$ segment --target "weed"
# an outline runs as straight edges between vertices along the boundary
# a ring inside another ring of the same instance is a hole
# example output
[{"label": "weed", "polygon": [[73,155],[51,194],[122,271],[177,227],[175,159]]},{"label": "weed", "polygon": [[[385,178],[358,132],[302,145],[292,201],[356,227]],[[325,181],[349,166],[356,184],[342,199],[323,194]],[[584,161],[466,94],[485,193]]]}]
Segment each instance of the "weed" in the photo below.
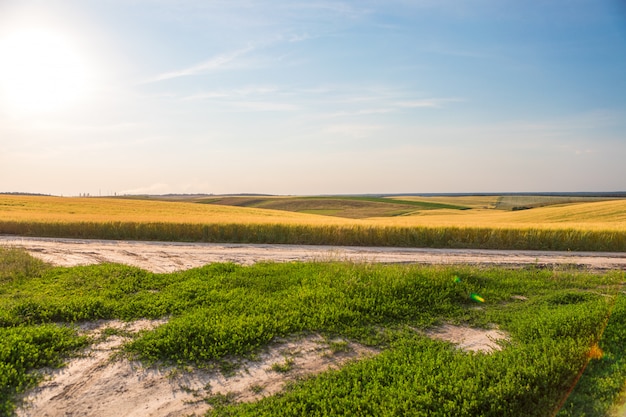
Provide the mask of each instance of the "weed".
[{"label": "weed", "polygon": [[272,371],[280,373],[286,373],[292,370],[295,364],[295,361],[291,358],[285,358],[284,362],[282,363],[276,363],[272,364],[271,369]]},{"label": "weed", "polygon": [[254,384],[250,386],[250,391],[257,395],[261,394],[265,389],[265,386],[258,384]]},{"label": "weed", "polygon": [[205,397],[205,402],[215,408],[219,409],[233,403],[236,394],[230,392],[226,394],[215,394],[206,398]]},{"label": "weed", "polygon": [[351,348],[349,342],[344,340],[331,340],[328,344],[328,346],[332,354],[343,353],[345,353],[351,351]]}]

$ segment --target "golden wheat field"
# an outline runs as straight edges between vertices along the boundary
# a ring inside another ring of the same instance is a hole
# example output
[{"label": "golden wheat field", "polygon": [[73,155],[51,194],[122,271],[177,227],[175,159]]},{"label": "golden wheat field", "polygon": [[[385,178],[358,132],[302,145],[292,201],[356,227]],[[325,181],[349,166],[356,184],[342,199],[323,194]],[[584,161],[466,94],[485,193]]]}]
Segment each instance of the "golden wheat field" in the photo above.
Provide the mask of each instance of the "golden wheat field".
[{"label": "golden wheat field", "polygon": [[[626,252],[626,200],[616,200],[561,204],[516,211],[480,208],[458,209],[443,208],[413,209],[394,216],[351,218],[280,210],[210,204],[133,199],[97,198],[70,198],[39,196],[16,196],[0,195],[0,234],[51,237],[94,238],[124,240],[200,241],[206,242],[307,244],[375,246],[562,250]],[[372,213],[365,204],[361,213]]]},{"label": "golden wheat field", "polygon": [[427,226],[436,227],[447,226],[470,227],[521,228],[538,228],[561,229],[626,231],[626,200],[605,201],[582,203],[561,204],[518,211],[509,211],[479,208],[468,210],[451,210],[447,209],[416,212],[410,215],[391,218],[368,219],[380,225],[409,226]]},{"label": "golden wheat field", "polygon": [[73,223],[78,222],[126,222],[203,224],[208,223],[285,224],[346,224],[343,220],[299,213],[254,208],[199,204],[184,202],[172,202],[128,199],[31,196],[0,196],[0,221]]},{"label": "golden wheat field", "polygon": [[433,210],[418,210],[406,215],[391,217],[371,217],[359,219],[350,219],[289,211],[195,203],[106,198],[80,198],[0,195],[0,221],[73,223],[78,222],[128,222],[201,224],[216,223],[326,225],[417,226],[440,227],[444,226],[467,227],[514,228],[565,228],[570,229],[626,231],[626,200],[617,200],[581,203],[559,204],[529,210],[511,211],[477,208],[466,210],[439,209]]}]

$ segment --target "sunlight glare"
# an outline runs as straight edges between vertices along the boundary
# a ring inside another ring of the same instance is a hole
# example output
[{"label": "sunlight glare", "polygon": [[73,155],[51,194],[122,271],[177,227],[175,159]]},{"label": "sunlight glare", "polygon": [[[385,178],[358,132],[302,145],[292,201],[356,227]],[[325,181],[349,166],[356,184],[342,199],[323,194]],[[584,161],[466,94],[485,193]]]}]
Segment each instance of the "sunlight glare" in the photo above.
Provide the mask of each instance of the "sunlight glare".
[{"label": "sunlight glare", "polygon": [[85,92],[87,85],[87,68],[71,41],[58,33],[38,28],[29,28],[12,32],[0,40],[0,101],[8,110],[29,113],[49,112],[62,109],[76,102]]}]

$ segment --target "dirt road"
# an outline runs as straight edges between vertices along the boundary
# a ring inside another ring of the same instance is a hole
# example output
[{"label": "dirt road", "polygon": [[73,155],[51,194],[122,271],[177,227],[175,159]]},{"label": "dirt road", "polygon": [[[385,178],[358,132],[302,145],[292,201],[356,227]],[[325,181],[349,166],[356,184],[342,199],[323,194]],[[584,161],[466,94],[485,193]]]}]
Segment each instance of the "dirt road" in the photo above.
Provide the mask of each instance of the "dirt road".
[{"label": "dirt road", "polygon": [[368,247],[343,247],[303,245],[241,244],[223,244],[121,241],[44,238],[10,236],[0,236],[0,245],[24,248],[34,256],[50,263],[62,266],[87,265],[105,262],[111,262],[132,265],[155,272],[169,272],[197,267],[214,262],[232,262],[246,265],[264,261],[286,262],[295,261],[345,260],[360,262],[439,264],[482,264],[508,266],[537,265],[541,266],[574,265],[578,267],[596,270],[626,270],[626,253],[493,250]]}]

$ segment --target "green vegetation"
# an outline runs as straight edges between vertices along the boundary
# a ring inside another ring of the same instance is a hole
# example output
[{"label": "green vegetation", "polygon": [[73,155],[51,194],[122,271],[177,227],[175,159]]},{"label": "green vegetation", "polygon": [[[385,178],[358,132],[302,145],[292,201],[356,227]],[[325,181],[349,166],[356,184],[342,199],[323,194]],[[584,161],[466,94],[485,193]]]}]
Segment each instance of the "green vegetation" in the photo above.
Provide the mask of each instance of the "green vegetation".
[{"label": "green vegetation", "polygon": [[[62,363],[62,357],[82,346],[86,346],[87,340],[83,337],[79,337],[73,329],[49,323],[41,324],[18,324],[19,319],[12,325],[4,320],[0,327],[0,415],[5,416],[12,414],[14,407],[13,398],[18,394],[36,385],[40,378],[33,370],[38,368],[49,367],[59,367]],[[46,265],[40,261],[33,258],[23,251],[14,249],[0,248],[0,309],[0,315],[5,316],[5,308],[8,298],[18,299],[21,295],[13,289],[33,280],[37,280],[48,271]]]},{"label": "green vegetation", "polygon": [[528,194],[482,195],[451,195],[391,197],[395,199],[409,200],[417,202],[428,202],[458,206],[462,206],[473,209],[480,208],[484,209],[513,210],[527,209],[555,205],[596,202],[623,199],[625,195],[618,193],[614,193],[591,195],[573,193],[562,195],[532,195]]},{"label": "green vegetation", "polygon": [[195,199],[190,201],[199,203],[258,208],[316,214],[359,219],[373,217],[391,217],[409,214],[419,210],[429,210],[442,209],[463,210],[469,208],[462,205],[441,203],[426,201],[409,200],[397,198],[347,196],[318,197],[230,197]]},{"label": "green vegetation", "polygon": [[575,387],[570,400],[561,411],[558,416],[601,416],[606,414],[606,410],[615,402],[615,392],[619,392],[625,386],[626,376],[626,356],[623,351],[626,341],[626,297],[623,292],[615,301],[609,320],[609,325],[602,335],[599,346],[603,354],[599,360],[592,360],[586,369],[584,376]]},{"label": "green vegetation", "polygon": [[282,363],[276,363],[271,366],[271,368],[274,372],[285,373],[286,373],[292,370],[294,365],[294,360],[291,358],[285,358],[285,361]]},{"label": "green vegetation", "polygon": [[85,338],[78,337],[73,329],[50,324],[40,325],[5,327],[0,327],[0,415],[10,415],[14,408],[11,398],[15,395],[35,386],[40,379],[38,375],[32,372],[34,369],[46,367],[59,367],[62,363],[61,357],[86,344]]},{"label": "green vegetation", "polygon": [[[564,270],[520,270],[335,263],[265,263],[247,267],[220,263],[178,273],[156,274],[126,266],[110,264],[68,268],[51,268],[13,249],[0,249],[0,382],[0,410],[6,415],[13,407],[15,396],[37,382],[36,368],[60,365],[65,355],[86,343],[68,323],[99,319],[169,318],[168,323],[139,335],[126,346],[127,353],[148,362],[161,361],[185,366],[207,367],[227,357],[252,355],[278,337],[319,332],[330,340],[349,340],[380,347],[382,354],[294,383],[285,393],[250,404],[235,404],[228,396],[207,398],[217,415],[371,415],[548,416],[557,411],[573,386],[574,390],[560,410],[563,416],[603,415],[610,408],[626,381],[626,363],[622,346],[626,344],[624,272],[597,274]],[[491,354],[461,352],[446,342],[429,340],[421,331],[444,321],[478,327],[495,324],[512,335],[501,351]],[[293,364],[286,358],[275,370],[286,373]],[[479,293],[486,302],[475,303],[468,294]],[[591,354],[598,343],[605,355]],[[346,347],[345,343],[337,342],[337,352]]]},{"label": "green vegetation", "polygon": [[511,210],[528,209],[538,207],[542,207],[551,205],[564,204],[581,203],[597,201],[604,201],[609,200],[612,198],[604,197],[592,197],[570,196],[549,196],[541,195],[537,196],[527,195],[505,195],[498,198],[495,208],[501,210]]},{"label": "green vegetation", "polygon": [[390,217],[413,212],[417,210],[435,210],[442,209],[463,210],[481,208],[504,210],[517,210],[556,205],[616,200],[624,197],[605,195],[528,195],[502,195],[470,196],[466,195],[416,196],[371,197],[365,196],[314,196],[304,197],[298,196],[288,197],[266,196],[218,196],[206,197],[184,196],[173,197],[165,196],[152,196],[152,200],[175,201],[180,201],[231,206],[260,208],[298,212],[333,210],[329,215],[349,218]]}]

